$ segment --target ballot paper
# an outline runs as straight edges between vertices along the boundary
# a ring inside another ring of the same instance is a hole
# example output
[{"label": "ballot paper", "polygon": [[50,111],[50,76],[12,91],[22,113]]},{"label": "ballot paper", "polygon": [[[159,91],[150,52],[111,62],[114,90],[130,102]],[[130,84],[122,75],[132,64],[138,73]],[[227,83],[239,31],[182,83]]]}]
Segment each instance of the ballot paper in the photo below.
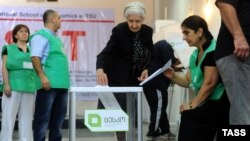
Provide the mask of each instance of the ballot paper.
[{"label": "ballot paper", "polygon": [[[101,100],[102,104],[104,105],[105,109],[121,109],[121,108],[113,93],[109,92],[103,92],[98,95],[100,100]],[[98,86],[95,87],[110,87],[108,86],[103,86],[98,85]]]},{"label": "ballot paper", "polygon": [[113,93],[110,93],[106,92],[108,93],[103,93],[99,94],[99,97],[101,101],[105,108],[106,109],[121,109],[121,108]]},{"label": "ballot paper", "polygon": [[156,77],[162,73],[167,69],[171,67],[172,63],[171,58],[163,67],[157,70],[146,79],[139,84],[141,87],[143,85],[152,79]]}]

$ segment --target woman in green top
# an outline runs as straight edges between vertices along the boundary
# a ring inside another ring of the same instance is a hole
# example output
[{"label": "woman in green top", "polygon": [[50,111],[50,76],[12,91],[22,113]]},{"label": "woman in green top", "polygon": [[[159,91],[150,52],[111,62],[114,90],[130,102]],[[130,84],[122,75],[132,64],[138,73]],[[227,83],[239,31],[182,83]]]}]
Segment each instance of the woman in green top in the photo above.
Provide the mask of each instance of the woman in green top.
[{"label": "woman in green top", "polygon": [[214,51],[216,43],[208,29],[207,24],[205,20],[198,16],[191,16],[182,21],[181,27],[183,35],[183,39],[191,46],[198,47],[192,54],[190,58],[189,64],[189,68],[185,76],[179,75],[174,72],[172,68],[165,71],[165,75],[169,78],[175,83],[183,87],[190,88],[194,91],[195,96],[189,103],[185,103],[180,106],[181,120],[178,141],[213,141],[215,137],[216,133],[220,127],[224,125],[228,125],[229,119],[229,108],[230,104],[225,93],[224,87],[215,64],[214,55]]},{"label": "woman in green top", "polygon": [[20,24],[16,25],[12,32],[12,38],[14,43],[10,45],[4,46],[2,50],[2,58],[3,62],[2,63],[3,86],[2,109],[2,119],[0,139],[2,141],[12,141],[12,135],[15,122],[17,114],[18,112],[19,140],[24,141],[33,141],[32,132],[33,108],[33,101],[35,90],[35,73],[34,73],[30,57],[29,48],[27,44],[28,39],[30,34],[29,29],[26,25]]}]

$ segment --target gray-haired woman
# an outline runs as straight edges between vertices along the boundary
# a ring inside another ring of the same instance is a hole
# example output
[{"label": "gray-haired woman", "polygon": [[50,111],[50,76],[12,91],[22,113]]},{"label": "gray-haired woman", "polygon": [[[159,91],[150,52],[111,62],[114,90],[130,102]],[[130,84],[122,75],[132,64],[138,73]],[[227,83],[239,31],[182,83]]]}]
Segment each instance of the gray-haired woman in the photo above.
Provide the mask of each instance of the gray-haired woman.
[{"label": "gray-haired woman", "polygon": [[[97,57],[96,70],[97,80],[97,84],[101,85],[118,86],[136,86],[141,81],[148,77],[148,73],[147,68],[150,60],[152,56],[153,46],[152,36],[153,30],[152,28],[144,24],[143,23],[145,16],[146,12],[145,8],[143,4],[139,2],[131,2],[126,6],[124,10],[124,14],[126,21],[119,24],[113,28],[111,37],[106,46]],[[114,94],[117,100],[123,110],[126,111],[126,94]],[[99,100],[98,106],[99,108],[104,107]]]}]

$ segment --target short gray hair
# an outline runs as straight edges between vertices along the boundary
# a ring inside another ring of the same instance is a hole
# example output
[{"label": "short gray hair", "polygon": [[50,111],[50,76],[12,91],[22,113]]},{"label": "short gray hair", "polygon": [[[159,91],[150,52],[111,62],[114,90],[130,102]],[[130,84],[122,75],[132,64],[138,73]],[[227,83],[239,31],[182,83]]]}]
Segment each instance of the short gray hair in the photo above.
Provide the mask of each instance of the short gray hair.
[{"label": "short gray hair", "polygon": [[128,15],[131,14],[138,14],[143,16],[144,17],[145,17],[146,11],[144,6],[143,3],[139,2],[132,2],[128,4],[127,4],[124,10],[124,16],[127,18]]}]

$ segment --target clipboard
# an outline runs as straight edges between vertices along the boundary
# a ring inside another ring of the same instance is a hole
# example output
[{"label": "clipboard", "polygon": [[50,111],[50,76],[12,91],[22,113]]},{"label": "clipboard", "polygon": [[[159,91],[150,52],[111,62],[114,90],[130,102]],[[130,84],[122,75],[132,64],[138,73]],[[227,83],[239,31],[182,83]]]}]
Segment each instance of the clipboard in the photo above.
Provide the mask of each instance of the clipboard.
[{"label": "clipboard", "polygon": [[157,70],[146,79],[139,84],[141,87],[143,85],[152,79],[156,77],[166,70],[167,69],[171,67],[172,63],[171,59],[161,68],[160,68]]}]

